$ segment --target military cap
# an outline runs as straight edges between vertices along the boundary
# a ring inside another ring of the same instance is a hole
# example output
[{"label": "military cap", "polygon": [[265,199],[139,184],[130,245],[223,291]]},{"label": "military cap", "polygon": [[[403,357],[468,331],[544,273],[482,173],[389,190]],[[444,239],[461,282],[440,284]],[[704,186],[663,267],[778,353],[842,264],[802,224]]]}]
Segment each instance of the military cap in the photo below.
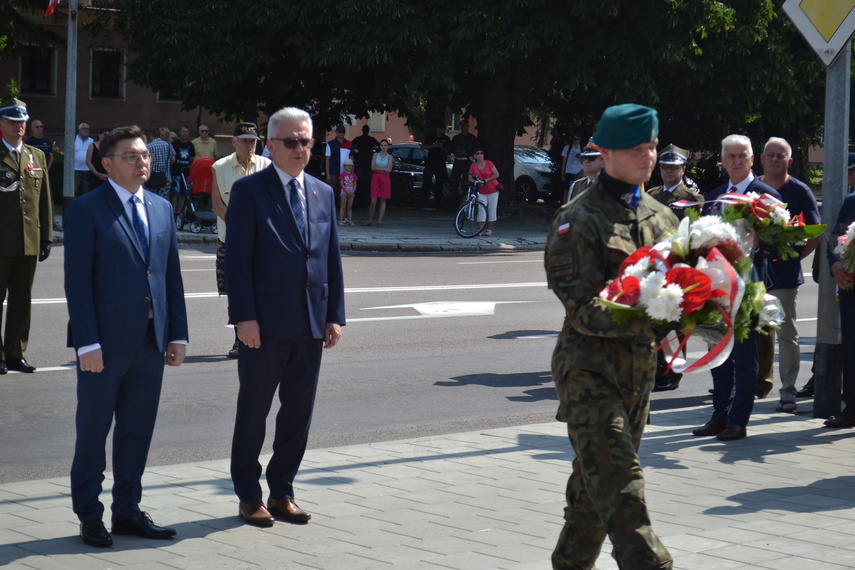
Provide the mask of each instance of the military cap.
[{"label": "military cap", "polygon": [[0,105],[0,118],[7,119],[13,121],[28,121],[29,117],[27,111],[26,104],[22,101],[16,98],[15,99],[9,100]]},{"label": "military cap", "polygon": [[233,135],[234,138],[246,138],[259,139],[257,127],[256,123],[239,123],[235,128]]},{"label": "military cap", "polygon": [[670,143],[659,155],[659,163],[667,165],[677,165],[682,166],[686,164],[688,152],[685,150]]},{"label": "military cap", "polygon": [[657,138],[659,132],[657,110],[636,104],[622,104],[609,107],[604,111],[593,137],[595,144],[602,148],[619,150],[632,148],[640,144],[651,142]]},{"label": "military cap", "polygon": [[597,145],[590,141],[582,150],[580,154],[581,158],[600,156],[601,154],[601,148]]}]

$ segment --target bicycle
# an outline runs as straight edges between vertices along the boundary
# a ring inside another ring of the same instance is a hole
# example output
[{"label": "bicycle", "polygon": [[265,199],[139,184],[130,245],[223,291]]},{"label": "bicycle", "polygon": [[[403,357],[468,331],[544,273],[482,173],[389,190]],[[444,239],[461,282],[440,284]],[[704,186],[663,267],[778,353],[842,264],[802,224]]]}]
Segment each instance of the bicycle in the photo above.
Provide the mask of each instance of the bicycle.
[{"label": "bicycle", "polygon": [[459,208],[455,217],[455,230],[458,235],[465,238],[472,238],[480,235],[486,226],[485,221],[478,221],[479,215],[486,221],[486,208],[484,203],[479,200],[480,195],[478,189],[479,186],[485,182],[476,178],[476,182],[470,184],[463,202]]}]

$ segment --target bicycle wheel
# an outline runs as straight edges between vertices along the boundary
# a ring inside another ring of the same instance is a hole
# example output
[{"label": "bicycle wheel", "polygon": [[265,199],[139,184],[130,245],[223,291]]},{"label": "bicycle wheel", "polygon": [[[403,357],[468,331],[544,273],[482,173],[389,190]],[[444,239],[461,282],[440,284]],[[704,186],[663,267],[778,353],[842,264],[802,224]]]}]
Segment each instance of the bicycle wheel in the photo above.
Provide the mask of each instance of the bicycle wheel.
[{"label": "bicycle wheel", "polygon": [[481,233],[486,224],[482,222],[477,221],[478,216],[482,211],[486,220],[486,211],[483,203],[476,200],[467,200],[459,209],[455,218],[455,229],[458,235],[465,238],[470,238],[475,237]]}]

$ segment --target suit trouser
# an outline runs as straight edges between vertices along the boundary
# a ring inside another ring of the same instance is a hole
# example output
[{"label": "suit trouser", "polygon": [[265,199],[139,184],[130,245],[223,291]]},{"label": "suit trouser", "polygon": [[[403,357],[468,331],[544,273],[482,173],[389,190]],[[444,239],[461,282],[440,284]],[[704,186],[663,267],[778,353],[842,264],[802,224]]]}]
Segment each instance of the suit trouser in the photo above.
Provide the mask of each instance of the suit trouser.
[{"label": "suit trouser", "polygon": [[841,328],[842,356],[842,366],[843,370],[842,381],[842,397],[844,405],[844,410],[855,414],[855,357],[852,356],[855,352],[855,290],[838,291]]},{"label": "suit trouser", "polygon": [[3,308],[2,303],[4,298],[7,302],[5,331],[3,336],[1,360],[25,359],[31,319],[31,295],[37,260],[37,256],[17,256],[15,257],[0,257],[0,320],[2,321]]},{"label": "suit trouser", "polygon": [[753,410],[758,372],[758,331],[752,330],[745,342],[735,342],[730,357],[722,364],[711,370],[713,381],[713,404],[714,410],[711,420],[725,422],[729,425],[746,426]]},{"label": "suit trouser", "polygon": [[112,520],[124,520],[140,513],[139,505],[142,491],[141,480],[145,467],[158,409],[164,368],[164,356],[157,346],[153,326],[150,322],[143,346],[133,354],[104,354],[104,370],[100,373],[84,372],[78,369],[75,453],[71,469],[71,489],[73,509],[81,521],[103,518],[104,507],[98,498],[101,492],[106,466],[105,443],[114,418],[112,454],[113,459]]},{"label": "suit trouser", "polygon": [[576,455],[566,489],[565,523],[552,556],[552,568],[560,570],[585,570],[593,568],[607,534],[613,546],[613,556],[622,570],[670,569],[672,565],[670,554],[653,531],[644,495],[644,478],[637,453],[649,412],[650,393],[634,395],[618,382],[591,372],[578,370],[568,374],[556,384],[562,405],[566,404],[569,438]]},{"label": "suit trouser", "polygon": [[294,498],[293,482],[305,452],[312,415],[321,359],[323,342],[308,333],[300,337],[288,339],[261,337],[261,348],[253,349],[241,344],[238,361],[239,390],[231,456],[231,474],[236,494],[241,502],[254,502],[262,499],[262,490],[259,481],[262,469],[258,458],[265,439],[266,421],[275,392],[279,390],[280,409],[277,414],[272,457],[265,471],[271,499]]}]

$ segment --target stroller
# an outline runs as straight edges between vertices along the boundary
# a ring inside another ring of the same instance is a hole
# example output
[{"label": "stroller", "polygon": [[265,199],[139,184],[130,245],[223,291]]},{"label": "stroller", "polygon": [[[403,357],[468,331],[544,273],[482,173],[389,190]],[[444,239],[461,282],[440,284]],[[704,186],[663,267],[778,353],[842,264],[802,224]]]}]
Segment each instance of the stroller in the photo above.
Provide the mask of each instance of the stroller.
[{"label": "stroller", "polygon": [[204,228],[208,229],[214,234],[218,233],[217,215],[209,208],[213,178],[212,166],[215,161],[206,157],[202,157],[195,160],[189,169],[189,176],[186,167],[182,170],[182,175],[185,179],[185,185],[188,189],[190,196],[185,202],[182,212],[176,215],[176,228],[181,231],[186,225],[192,233],[198,233]]}]

